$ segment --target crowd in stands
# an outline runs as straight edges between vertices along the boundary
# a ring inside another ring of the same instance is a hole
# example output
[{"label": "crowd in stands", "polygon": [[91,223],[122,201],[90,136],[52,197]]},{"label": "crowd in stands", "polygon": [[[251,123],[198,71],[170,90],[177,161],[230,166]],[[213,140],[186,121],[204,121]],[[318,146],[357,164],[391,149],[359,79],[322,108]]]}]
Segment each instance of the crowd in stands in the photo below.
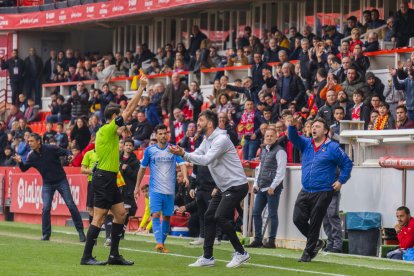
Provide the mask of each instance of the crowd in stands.
[{"label": "crowd in stands", "polygon": [[[163,72],[172,73],[171,84],[157,83],[147,87],[147,93],[128,122],[128,130],[122,133],[122,142],[132,137],[135,148],[144,148],[154,142],[152,130],[158,124],[167,124],[170,130],[171,143],[182,145],[187,150],[194,150],[196,142],[201,136],[195,124],[202,109],[207,107],[219,113],[220,128],[226,129],[234,144],[243,148],[243,160],[255,159],[263,142],[263,133],[270,124],[278,130],[279,142],[287,151],[289,163],[300,163],[300,155],[286,136],[285,120],[291,116],[300,118],[298,128],[304,136],[310,136],[310,121],[319,117],[325,119],[331,127],[330,138],[339,139],[339,121],[344,119],[363,121],[366,129],[373,130],[414,128],[414,53],[409,61],[400,63],[397,69],[390,68],[391,80],[384,83],[369,70],[371,61],[363,53],[378,50],[379,33],[370,30],[389,23],[385,36],[402,46],[402,39],[412,35],[406,22],[414,19],[414,12],[403,3],[396,16],[385,21],[379,18],[378,10],[364,11],[364,24],[359,23],[354,16],[348,18],[344,34],[339,33],[334,26],[324,26],[323,37],[316,36],[308,25],[300,32],[294,27],[290,28],[289,37],[275,27],[261,38],[253,36],[251,27],[246,26],[243,35],[234,39],[235,48],[226,50],[226,56],[221,56],[208,38],[197,26],[193,27],[188,50],[182,42],[176,45],[168,44],[152,53],[145,43],[138,45],[135,52],[108,54],[89,53],[84,55],[71,49],[50,52],[50,58],[44,62],[36,54],[36,49],[30,48],[28,57],[21,60],[16,49],[9,60],[2,59],[1,68],[9,70],[13,93],[13,103],[6,121],[1,122],[0,139],[1,165],[13,164],[9,157],[15,152],[24,157],[28,150],[26,134],[31,131],[30,124],[39,120],[40,96],[40,83],[72,81],[76,83],[67,99],[56,91],[51,95],[50,114],[46,119],[48,128],[44,134],[44,143],[54,144],[82,154],[104,121],[103,111],[109,103],[118,103],[123,109],[129,99],[123,93],[126,88],[108,84],[109,79],[116,75],[136,75],[141,69],[148,75]],[[197,76],[203,68],[246,65],[251,64],[251,74],[230,84],[227,76],[217,73],[210,96],[204,97],[197,81],[189,82],[178,73],[182,71],[193,71]],[[83,82],[91,79],[101,81],[102,85],[88,90]],[[278,62],[274,75],[268,62]],[[359,38],[365,32],[369,33],[365,42]],[[346,35],[351,35],[351,39],[340,42]]]}]

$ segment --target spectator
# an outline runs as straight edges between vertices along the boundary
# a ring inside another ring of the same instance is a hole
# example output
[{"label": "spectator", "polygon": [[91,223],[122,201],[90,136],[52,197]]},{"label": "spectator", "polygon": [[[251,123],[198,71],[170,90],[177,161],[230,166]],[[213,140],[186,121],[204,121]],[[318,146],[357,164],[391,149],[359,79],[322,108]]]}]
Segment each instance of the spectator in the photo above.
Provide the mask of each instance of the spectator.
[{"label": "spectator", "polygon": [[11,105],[10,110],[10,112],[7,118],[6,119],[6,125],[9,130],[11,130],[13,122],[16,122],[21,119],[24,118],[24,114],[19,110],[18,109],[15,105]]},{"label": "spectator", "polygon": [[369,32],[368,36],[368,40],[362,45],[362,51],[365,52],[372,52],[377,51],[381,48],[380,47],[378,40],[378,33],[374,32]]},{"label": "spectator", "polygon": [[186,120],[196,122],[201,111],[201,108],[203,104],[203,96],[201,92],[198,84],[195,80],[190,83],[189,90],[184,90],[184,95],[178,106],[182,111]]},{"label": "spectator", "polygon": [[372,29],[372,19],[371,12],[370,10],[367,10],[363,11],[363,18],[365,23],[361,29],[364,34],[368,29]]},{"label": "spectator", "polygon": [[387,253],[387,258],[394,259],[402,260],[406,249],[413,248],[414,246],[414,218],[411,217],[410,211],[406,206],[401,206],[396,210],[396,215],[398,222],[395,226],[395,231],[396,229],[397,236],[399,243],[399,248]]},{"label": "spectator", "polygon": [[291,49],[289,49],[293,51],[294,48],[296,43],[296,38],[298,38],[300,42],[300,40],[302,37],[302,36],[298,31],[296,27],[293,26],[289,28],[289,30],[290,38],[289,38]]},{"label": "spectator", "polygon": [[[242,87],[235,86],[231,85],[226,85],[225,88],[226,90],[233,91],[244,94],[248,100],[252,100],[255,104],[259,104],[259,97],[258,95],[261,88],[262,87],[257,86],[253,83],[253,79],[250,77],[243,77]],[[233,104],[235,103],[233,100]]]},{"label": "spectator", "polygon": [[187,130],[187,126],[188,124],[184,117],[182,113],[182,110],[178,108],[175,108],[173,112],[174,117],[173,126],[175,141],[172,141],[173,144],[178,144],[184,137]]},{"label": "spectator", "polygon": [[126,107],[128,101],[128,97],[124,95],[124,88],[122,86],[118,86],[117,85],[116,90],[115,102],[120,105],[124,107]]},{"label": "spectator", "polygon": [[0,166],[3,167],[13,167],[17,165],[13,158],[14,153],[11,147],[10,146],[6,146],[3,151],[4,153],[1,155],[0,160]]},{"label": "spectator", "polygon": [[19,94],[18,97],[18,103],[17,105],[19,110],[24,114],[28,106],[26,96],[23,94]]},{"label": "spectator", "polygon": [[357,28],[354,28],[351,33],[350,47],[349,49],[352,54],[354,49],[354,47],[357,45],[361,45],[361,47],[363,43],[361,39],[360,40],[361,33],[361,29]]},{"label": "spectator", "polygon": [[358,22],[356,17],[355,16],[351,16],[347,18],[347,25],[344,32],[344,36],[347,37],[351,35],[351,33],[354,28],[358,28],[362,27],[361,23]]},{"label": "spectator", "polygon": [[396,128],[399,129],[410,129],[414,128],[414,121],[408,119],[406,106],[402,105],[398,105],[396,109]]},{"label": "spectator", "polygon": [[153,128],[158,125],[163,123],[158,113],[157,107],[154,103],[150,102],[150,98],[146,96],[143,96],[142,99],[142,103],[143,111],[145,112],[145,116],[150,124]]},{"label": "spectator", "polygon": [[248,100],[245,102],[244,111],[239,119],[233,112],[233,120],[237,126],[237,132],[240,139],[244,138],[243,153],[243,160],[253,160],[256,156],[257,151],[260,145],[260,140],[256,138],[260,130],[261,120],[261,113],[254,109],[253,101]]},{"label": "spectator", "polygon": [[16,148],[16,153],[21,156],[22,160],[25,162],[30,151],[31,151],[30,147],[28,143],[28,139],[31,133],[32,132],[26,131],[25,130],[23,138],[18,145],[17,150]]},{"label": "spectator", "polygon": [[66,149],[68,146],[68,137],[66,133],[64,131],[64,127],[62,122],[58,122],[56,126],[56,133],[55,137],[54,137],[56,141],[56,145],[62,148]]},{"label": "spectator", "polygon": [[[330,125],[330,128],[329,137],[334,140],[338,142],[339,142],[340,132],[340,121],[345,119],[345,111],[343,107],[341,106],[336,106],[334,110],[334,121],[332,125]],[[311,135],[310,133],[310,135],[309,138]]]},{"label": "spectator", "polygon": [[364,121],[364,129],[367,129],[370,121],[370,109],[363,101],[364,93],[360,90],[356,89],[355,91],[354,89],[353,96],[354,106],[351,111],[352,115],[352,120],[355,121]]},{"label": "spectator", "polygon": [[408,46],[410,38],[414,36],[414,10],[409,8],[408,2],[403,1],[400,5],[399,11],[397,11],[393,28],[396,38],[397,42],[396,47],[403,47]]},{"label": "spectator", "polygon": [[[173,110],[178,107],[179,103],[184,95],[184,91],[188,89],[186,85],[180,81],[180,77],[176,72],[171,76],[172,83],[168,84],[165,91],[164,96],[163,94],[161,103],[162,109],[162,115],[164,116],[168,115],[169,119],[170,127],[171,130],[174,129],[173,123],[174,117]],[[171,141],[175,143],[175,139],[174,132],[172,132],[170,137]]]},{"label": "spectator", "polygon": [[293,71],[291,64],[285,63],[282,67],[282,71],[283,75],[277,82],[276,89],[280,97],[280,102],[282,110],[287,108],[290,103],[296,104],[297,108],[301,109],[305,104],[304,100],[305,94],[305,88],[302,82],[298,76],[292,73]]},{"label": "spectator", "polygon": [[227,66],[237,66],[248,65],[248,60],[243,51],[243,49],[238,49],[237,51],[237,55],[234,57],[229,56],[228,59]]},{"label": "spectator", "polygon": [[341,44],[340,48],[340,52],[337,55],[337,57],[341,60],[342,60],[346,57],[349,57],[351,53],[350,50],[350,45],[349,41],[343,41]]},{"label": "spectator", "polygon": [[267,93],[263,95],[266,106],[263,112],[264,115],[265,110],[271,111],[271,114],[270,121],[275,122],[278,120],[280,110],[279,109],[279,105],[274,102],[273,95],[269,93]]},{"label": "spectator", "polygon": [[341,39],[345,38],[344,37],[341,33],[337,32],[335,26],[329,25],[325,27],[325,33],[324,40],[332,40],[333,43],[336,49],[337,48],[339,47],[341,43]]},{"label": "spectator", "polygon": [[25,64],[23,60],[18,56],[18,50],[14,49],[12,52],[12,56],[9,60],[4,60],[4,56],[0,56],[1,62],[1,70],[8,70],[10,81],[10,85],[12,92],[12,104],[18,104],[18,98],[23,92],[24,83],[25,69]]},{"label": "spectator", "polygon": [[238,146],[239,142],[238,135],[233,125],[229,123],[229,117],[227,113],[221,112],[222,113],[218,113],[218,127],[223,130],[226,130],[229,137],[235,147]]},{"label": "spectator", "polygon": [[203,33],[200,30],[199,26],[195,25],[192,28],[192,33],[190,36],[190,42],[189,51],[190,55],[194,57],[196,52],[196,50],[200,49],[201,43],[203,40],[207,39],[207,36]]},{"label": "spectator", "polygon": [[395,129],[395,119],[390,114],[389,110],[389,106],[386,102],[381,102],[378,109],[379,113],[379,115],[374,122],[374,130],[378,130]]},{"label": "spectator", "polygon": [[326,95],[329,90],[333,90],[334,91],[338,94],[339,92],[343,90],[342,86],[338,84],[338,78],[335,74],[331,73],[330,73],[327,75],[327,79],[325,87],[322,88],[319,94],[319,96],[322,101],[326,101]]},{"label": "spectator", "polygon": [[26,97],[35,99],[35,103],[41,108],[42,104],[41,99],[41,83],[43,68],[43,63],[41,57],[37,56],[35,48],[29,48],[29,55],[24,61],[24,66],[25,70],[24,73],[25,87],[25,91]]},{"label": "spectator", "polygon": [[308,25],[304,26],[303,29],[302,33],[303,37],[302,39],[304,38],[308,40],[310,44],[312,44],[311,46],[313,46],[313,37],[314,39],[315,35],[316,34],[312,33],[312,27]]},{"label": "spectator", "polygon": [[374,130],[374,124],[379,115],[379,111],[375,110],[372,110],[370,114],[370,121],[367,128],[369,130]]},{"label": "spectator", "polygon": [[53,130],[53,123],[49,123],[51,122],[47,123],[46,124],[46,131],[43,135],[43,137],[42,139],[44,144],[48,144],[50,143],[50,139],[55,137],[57,131]]},{"label": "spectator", "polygon": [[73,158],[72,162],[71,162],[66,166],[77,167],[81,167],[82,161],[83,156],[78,146],[77,145],[73,145],[71,149],[71,151]]},{"label": "spectator", "polygon": [[223,67],[221,66],[222,62],[222,57],[218,55],[216,47],[211,46],[209,50],[210,50],[210,58],[212,62],[214,68],[215,67]]},{"label": "spectator", "polygon": [[105,107],[111,103],[115,103],[116,102],[116,98],[114,94],[110,91],[109,86],[106,82],[102,87],[102,91],[103,93],[99,96],[100,108],[100,112],[96,114],[99,114],[101,121],[105,122],[104,116]]},{"label": "spectator", "polygon": [[380,106],[381,100],[379,96],[377,95],[373,95],[371,98],[370,102],[371,110],[373,110],[378,111]]},{"label": "spectator", "polygon": [[16,122],[17,123],[17,127],[14,133],[14,136],[17,138],[23,138],[25,132],[27,131],[31,133],[32,132],[31,128],[27,125],[27,120],[24,118],[20,118],[22,119],[19,119],[18,123]]},{"label": "spectator", "polygon": [[250,26],[245,26],[243,36],[237,39],[237,48],[240,49],[244,49],[244,47],[249,45],[249,39],[252,34],[252,31]]},{"label": "spectator", "polygon": [[380,17],[378,9],[372,9],[371,12],[371,18],[372,20],[370,25],[371,29],[376,29],[386,24],[385,20],[378,18]]},{"label": "spectator", "polygon": [[394,27],[394,20],[395,20],[393,16],[392,16],[388,18],[386,23],[387,25],[386,30],[385,28],[385,32],[384,39],[382,39],[386,42],[395,42],[395,38]]},{"label": "spectator", "polygon": [[74,53],[73,49],[67,49],[65,53],[65,57],[63,58],[61,63],[62,67],[66,70],[68,70],[70,66],[76,68],[77,62],[78,64],[78,60],[75,56],[74,58]]},{"label": "spectator", "polygon": [[197,130],[195,123],[189,123],[187,127],[187,129],[184,138],[178,143],[180,147],[182,147],[185,151],[189,152],[193,152],[195,149],[195,144],[198,138],[200,138],[200,134]]},{"label": "spectator", "polygon": [[[257,53],[254,53],[254,63],[251,65],[253,65],[251,69],[252,75],[252,77],[254,85],[261,87],[265,82],[263,78],[263,72],[262,74],[263,69],[268,69],[268,65],[262,60],[262,56],[259,52],[255,52]],[[254,102],[257,104],[258,100],[257,102]]]},{"label": "spectator", "polygon": [[70,120],[71,118],[71,105],[67,103],[65,103],[65,99],[62,95],[58,95],[57,97],[56,104],[52,103],[51,110],[51,115],[46,116],[46,121],[51,123],[62,122],[66,120]]},{"label": "spectator", "polygon": [[[299,55],[300,73],[302,78],[306,80],[306,90],[308,90],[311,86],[311,78],[312,76],[310,70],[310,62],[311,60],[309,52],[310,45],[310,41],[306,38],[302,38],[301,42],[301,46],[302,50]],[[280,90],[279,93],[281,93]],[[283,71],[283,66],[282,69]]]},{"label": "spectator", "polygon": [[400,90],[404,90],[406,98],[406,105],[408,112],[408,117],[410,120],[414,120],[414,66],[410,66],[408,69],[408,77],[403,80],[399,80],[397,77],[397,73],[396,69],[389,69],[390,73],[393,78],[393,82],[395,89]]},{"label": "spectator", "polygon": [[92,135],[96,135],[96,134],[101,126],[101,124],[99,122],[99,117],[96,115],[94,114],[89,117],[89,130],[91,134]]},{"label": "spectator", "polygon": [[300,53],[302,52],[301,43],[301,37],[296,37],[294,40],[294,45],[290,55],[289,56],[289,60],[299,60]]},{"label": "spectator", "polygon": [[319,109],[317,114],[317,118],[323,118],[329,126],[333,125],[335,120],[334,117],[334,111],[337,105],[337,94],[334,90],[329,90],[327,93],[327,98],[325,104]]},{"label": "spectator", "polygon": [[29,98],[28,101],[28,106],[26,110],[25,111],[24,116],[26,119],[28,123],[36,122],[39,121],[39,106],[35,106],[35,102],[33,99]]},{"label": "spectator", "polygon": [[[371,97],[375,95],[379,96],[380,100],[383,101],[385,100],[384,94],[384,90],[385,86],[384,85],[379,78],[375,76],[372,72],[368,72],[367,74],[366,72],[365,78],[367,83],[368,89],[368,95],[365,96],[369,97],[370,96]],[[369,100],[367,99],[366,99],[367,101]]]},{"label": "spectator", "polygon": [[276,40],[278,46],[282,49],[289,51],[290,47],[290,42],[289,40],[281,31],[277,30],[274,34],[274,36]]},{"label": "spectator", "polygon": [[[351,65],[347,71],[347,75],[346,80],[340,85],[342,86],[344,91],[347,93],[348,97],[352,97],[354,90],[359,90],[364,93],[363,94],[364,98],[368,93],[368,89],[367,85],[363,80],[363,79],[362,75],[358,72],[356,67],[352,65]],[[368,101],[366,99],[365,102],[367,104],[369,104],[369,98]]]},{"label": "spectator", "polygon": [[155,56],[153,53],[152,54],[148,48],[147,50],[146,44],[141,44],[136,46],[136,54],[135,56],[133,65],[134,73],[136,76],[138,74],[138,70],[143,67],[143,63],[147,62],[149,60]]},{"label": "spectator", "polygon": [[385,102],[387,102],[390,106],[390,113],[394,116],[392,117],[397,118],[396,115],[396,110],[397,106],[401,104],[405,99],[405,96],[404,91],[395,89],[393,85],[392,80],[388,80],[388,81],[385,88],[383,96],[385,97]]},{"label": "spectator", "polygon": [[159,74],[161,70],[158,59],[154,57],[155,58],[151,58],[150,62],[150,66],[146,69],[145,73],[148,75],[150,75]]},{"label": "spectator", "polygon": [[91,134],[85,120],[81,118],[78,118],[71,132],[70,136],[72,145],[76,145],[78,146],[80,151],[82,151],[89,143],[91,138]]},{"label": "spectator", "polygon": [[271,38],[269,41],[269,48],[264,51],[263,59],[265,63],[274,62],[279,62],[279,51],[281,50],[285,50],[287,51],[289,49],[283,48],[277,44],[277,42],[275,38]]},{"label": "spectator", "polygon": [[227,93],[222,93],[218,96],[218,100],[216,106],[216,113],[220,113],[222,112],[227,114],[228,112],[232,112],[233,108],[234,108]]},{"label": "spectator", "polygon": [[137,148],[141,147],[145,148],[148,143],[153,129],[151,125],[148,121],[145,116],[145,112],[141,111],[137,112],[137,117],[138,121],[137,125],[131,128],[131,132],[133,133],[134,147]]}]

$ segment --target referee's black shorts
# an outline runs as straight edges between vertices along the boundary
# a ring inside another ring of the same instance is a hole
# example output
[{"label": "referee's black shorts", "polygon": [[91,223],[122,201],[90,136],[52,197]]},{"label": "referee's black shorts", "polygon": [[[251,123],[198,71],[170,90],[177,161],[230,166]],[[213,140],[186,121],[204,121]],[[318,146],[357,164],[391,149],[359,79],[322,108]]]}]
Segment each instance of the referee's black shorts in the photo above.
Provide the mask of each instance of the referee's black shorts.
[{"label": "referee's black shorts", "polygon": [[117,186],[116,179],[117,181],[117,173],[101,170],[97,169],[93,176],[92,182],[94,194],[94,207],[110,210],[113,205],[124,202],[124,200],[120,190]]},{"label": "referee's black shorts", "polygon": [[87,196],[86,207],[91,208],[93,208],[94,204],[94,193],[93,188],[92,181],[88,181],[87,194]]}]

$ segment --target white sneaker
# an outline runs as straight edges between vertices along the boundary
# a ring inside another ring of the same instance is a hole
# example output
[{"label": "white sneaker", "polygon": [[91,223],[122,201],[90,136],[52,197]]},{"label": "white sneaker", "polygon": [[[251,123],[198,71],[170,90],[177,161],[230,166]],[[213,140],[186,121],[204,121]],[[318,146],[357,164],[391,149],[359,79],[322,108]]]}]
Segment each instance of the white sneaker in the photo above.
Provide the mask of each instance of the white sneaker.
[{"label": "white sneaker", "polygon": [[199,237],[201,238],[195,239],[195,240],[190,242],[189,244],[192,245],[203,245],[204,243],[204,238],[203,238]]},{"label": "white sneaker", "polygon": [[250,256],[248,252],[246,250],[244,254],[241,254],[237,252],[233,254],[233,258],[232,259],[226,266],[228,268],[234,268],[238,267],[242,264],[246,262],[250,259]]},{"label": "white sneaker", "polygon": [[211,267],[215,265],[215,262],[214,257],[212,257],[209,259],[205,258],[202,256],[198,258],[196,262],[193,263],[188,265],[190,267]]},{"label": "white sneaker", "polygon": [[104,243],[104,246],[109,247],[110,247],[112,243],[110,238],[107,238]]},{"label": "white sneaker", "polygon": [[216,238],[214,241],[214,245],[221,245],[221,241]]}]

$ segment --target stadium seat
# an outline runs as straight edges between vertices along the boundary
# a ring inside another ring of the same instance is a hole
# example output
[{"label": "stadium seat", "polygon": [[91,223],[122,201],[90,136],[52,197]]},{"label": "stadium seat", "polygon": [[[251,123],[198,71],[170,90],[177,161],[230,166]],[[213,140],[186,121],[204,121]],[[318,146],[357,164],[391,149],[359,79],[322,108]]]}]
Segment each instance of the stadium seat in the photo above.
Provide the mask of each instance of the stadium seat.
[{"label": "stadium seat", "polygon": [[209,108],[210,104],[210,102],[208,101],[206,102],[204,102],[201,108],[202,112],[203,111]]}]

